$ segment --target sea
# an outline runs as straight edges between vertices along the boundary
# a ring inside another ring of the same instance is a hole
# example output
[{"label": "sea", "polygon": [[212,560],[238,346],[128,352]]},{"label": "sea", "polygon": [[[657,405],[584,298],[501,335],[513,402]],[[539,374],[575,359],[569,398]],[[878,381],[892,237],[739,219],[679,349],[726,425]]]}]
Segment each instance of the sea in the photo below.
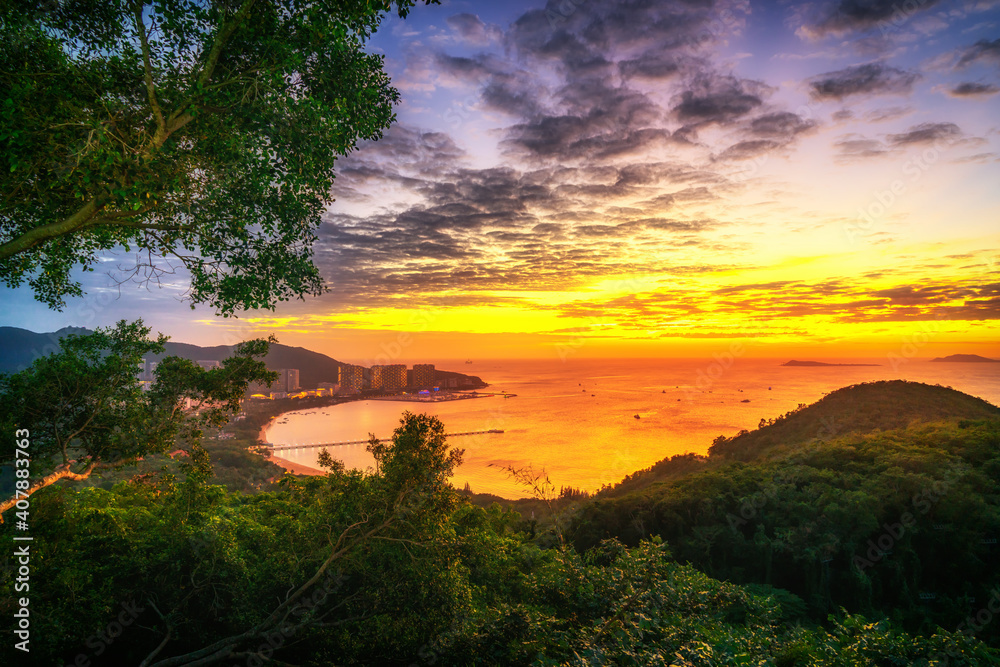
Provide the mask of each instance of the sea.
[{"label": "sea", "polygon": [[[495,429],[503,432],[449,438],[450,445],[464,450],[463,462],[451,480],[454,485],[513,499],[532,495],[530,490],[511,476],[511,468],[547,477],[556,491],[567,486],[591,492],[673,455],[690,452],[704,455],[714,438],[756,428],[760,422],[814,402],[838,388],[867,381],[901,379],[947,386],[1000,405],[1000,363],[945,363],[902,358],[836,360],[840,363],[879,364],[874,366],[784,367],[783,359],[741,358],[727,352],[708,359],[658,359],[476,360],[472,363],[438,364],[438,368],[477,375],[491,386],[481,392],[505,392],[516,395],[432,403],[361,400],[324,408],[285,413],[268,427],[265,439],[274,444],[303,445],[390,437],[405,410],[438,416],[448,434]],[[370,468],[374,463],[364,444],[330,446],[330,453],[351,468]],[[315,467],[319,448],[304,448],[279,451],[284,459]]]}]

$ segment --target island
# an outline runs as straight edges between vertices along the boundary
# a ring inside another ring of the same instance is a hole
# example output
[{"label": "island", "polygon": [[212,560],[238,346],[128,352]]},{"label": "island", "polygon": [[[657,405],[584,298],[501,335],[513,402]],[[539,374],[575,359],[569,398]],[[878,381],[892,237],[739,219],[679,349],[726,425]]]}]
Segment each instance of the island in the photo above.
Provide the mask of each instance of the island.
[{"label": "island", "polygon": [[809,367],[852,367],[863,366],[867,367],[874,366],[880,366],[880,364],[848,363],[830,363],[814,361],[807,361],[791,360],[781,365],[782,366]]},{"label": "island", "polygon": [[930,361],[935,362],[953,362],[968,363],[972,362],[979,363],[1000,363],[1000,360],[988,358],[973,354],[955,354],[947,356],[935,358]]}]

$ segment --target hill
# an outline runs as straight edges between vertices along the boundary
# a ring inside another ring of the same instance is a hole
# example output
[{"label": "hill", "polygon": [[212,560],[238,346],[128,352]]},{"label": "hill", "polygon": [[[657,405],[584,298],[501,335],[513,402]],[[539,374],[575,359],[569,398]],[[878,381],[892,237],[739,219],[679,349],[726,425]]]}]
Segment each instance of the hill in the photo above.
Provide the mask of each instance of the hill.
[{"label": "hill", "polygon": [[[893,621],[909,631],[927,634],[963,627],[1000,591],[1000,411],[986,403],[943,387],[882,386],[848,388],[825,404],[801,409],[778,424],[758,430],[776,441],[771,447],[733,450],[742,460],[721,455],[718,450],[700,462],[668,459],[657,477],[651,472],[597,495],[573,516],[568,536],[578,550],[589,551],[612,538],[632,547],[644,539],[661,538],[679,562],[686,562],[714,578],[742,585],[761,586],[785,597],[807,617],[818,623],[838,609]],[[809,434],[825,415],[841,419],[842,433]],[[994,646],[1000,645],[1000,626],[975,626],[978,638]],[[870,398],[883,406],[869,408],[853,400],[859,418],[852,423],[845,398]],[[898,416],[885,416],[896,396],[913,400],[897,404]],[[909,419],[910,423],[894,430],[877,428]],[[740,445],[755,444],[744,435],[732,440]],[[984,414],[981,418],[948,417],[957,414]],[[945,402],[940,407],[926,401],[937,398]]]},{"label": "hill", "polygon": [[[14,327],[0,327],[0,372],[5,373],[17,372],[26,368],[38,357],[56,352],[59,348],[59,341],[64,335],[91,333],[85,328],[66,328],[50,333],[37,333]],[[270,370],[289,368],[299,368],[299,382],[304,389],[315,389],[320,382],[337,382],[338,368],[346,364],[323,354],[300,347],[272,344],[265,362]],[[177,356],[192,360],[220,361],[232,355],[233,346],[204,347],[186,343],[168,342],[165,346],[165,354],[149,355],[148,359],[157,361],[168,356]],[[462,388],[479,388],[487,386],[479,377],[439,370],[437,374],[439,379],[456,378]]]},{"label": "hill", "polygon": [[838,389],[810,406],[804,406],[763,424],[762,428],[749,432],[742,432],[734,437],[717,439],[709,450],[710,456],[749,461],[773,445],[792,445],[806,442],[816,438],[826,438],[849,433],[865,433],[905,428],[913,423],[955,419],[979,419],[1000,417],[1000,409],[984,400],[946,387],[898,380],[863,383]]},{"label": "hill", "polygon": [[935,362],[963,362],[961,363],[974,362],[1000,363],[1000,360],[992,359],[973,354],[954,354],[948,356],[935,358],[930,361]]},{"label": "hill", "polygon": [[749,461],[778,445],[792,446],[851,433],[866,433],[904,428],[914,423],[941,420],[997,418],[1000,414],[1000,409],[983,400],[946,387],[897,380],[866,383],[840,388],[810,406],[802,404],[795,410],[770,420],[763,420],[758,430],[741,432],[731,437],[719,436],[710,447],[708,457],[695,454],[682,454],[663,459],[650,467],[631,474],[615,485],[603,488],[598,494],[604,497],[616,496],[645,488],[651,484],[679,478],[689,474],[711,468],[730,460]]}]

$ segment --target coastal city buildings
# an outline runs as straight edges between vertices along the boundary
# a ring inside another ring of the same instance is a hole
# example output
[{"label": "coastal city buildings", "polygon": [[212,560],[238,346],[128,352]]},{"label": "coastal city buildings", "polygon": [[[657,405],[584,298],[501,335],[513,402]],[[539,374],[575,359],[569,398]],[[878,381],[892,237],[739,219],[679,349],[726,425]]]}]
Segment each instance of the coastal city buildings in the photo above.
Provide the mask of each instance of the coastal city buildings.
[{"label": "coastal city buildings", "polygon": [[344,364],[339,367],[338,372],[338,383],[341,393],[352,394],[361,392],[363,388],[363,367],[349,364]]},{"label": "coastal city buildings", "polygon": [[435,385],[436,375],[435,366],[432,364],[414,364],[412,371],[412,379],[411,386],[418,388],[428,388]]},{"label": "coastal city buildings", "polygon": [[340,389],[340,385],[337,383],[325,382],[321,382],[317,384],[316,396],[332,396],[338,393]]},{"label": "coastal city buildings", "polygon": [[406,387],[407,383],[406,365],[402,364],[392,364],[390,365],[373,365],[371,368],[371,376],[370,387],[374,390],[397,390]]},{"label": "coastal city buildings", "polygon": [[280,369],[276,386],[272,384],[272,388],[277,390],[291,393],[300,389],[299,378],[299,369]]}]

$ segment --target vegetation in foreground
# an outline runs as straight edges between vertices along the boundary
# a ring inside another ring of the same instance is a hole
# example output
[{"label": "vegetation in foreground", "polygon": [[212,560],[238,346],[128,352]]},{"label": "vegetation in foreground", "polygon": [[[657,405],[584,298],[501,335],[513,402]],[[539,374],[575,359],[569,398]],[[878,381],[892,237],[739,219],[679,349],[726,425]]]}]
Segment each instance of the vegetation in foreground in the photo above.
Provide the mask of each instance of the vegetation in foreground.
[{"label": "vegetation in foreground", "polygon": [[[719,581],[673,559],[664,541],[654,537],[630,548],[616,540],[605,540],[583,553],[563,542],[544,549],[513,528],[518,517],[495,506],[486,510],[462,501],[446,480],[462,453],[448,449],[442,423],[431,416],[406,414],[390,443],[370,445],[379,467],[371,472],[348,471],[328,460],[329,475],[299,480],[287,475],[277,491],[248,495],[228,492],[193,473],[181,482],[141,477],[111,489],[50,487],[34,497],[33,526],[39,557],[33,568],[33,664],[73,664],[81,654],[94,665],[279,664],[631,664],[635,665],[776,664],[781,665],[1000,664],[993,650],[957,631],[915,636],[900,632],[889,622],[838,613],[828,629],[788,620],[796,614],[780,596],[765,596],[760,590]],[[108,632],[125,609],[136,618],[118,634]]]}]

